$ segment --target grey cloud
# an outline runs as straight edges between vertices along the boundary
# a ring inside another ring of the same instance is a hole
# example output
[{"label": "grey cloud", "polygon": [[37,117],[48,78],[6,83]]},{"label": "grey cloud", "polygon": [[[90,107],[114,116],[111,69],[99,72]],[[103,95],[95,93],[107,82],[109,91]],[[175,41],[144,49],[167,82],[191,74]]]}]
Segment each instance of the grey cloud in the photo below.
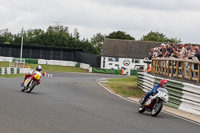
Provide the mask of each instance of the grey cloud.
[{"label": "grey cloud", "polygon": [[[24,1],[20,0],[11,0],[4,2],[0,1],[0,19],[1,17],[0,25],[1,25],[0,29],[7,28],[12,31],[16,32],[21,30],[21,26],[23,26],[27,29],[32,28],[42,28],[45,30],[50,25],[54,25],[56,21],[59,21],[61,25],[67,26],[80,27],[85,27],[80,30],[82,35],[89,38],[93,36],[87,36],[89,35],[93,35],[99,32],[106,32],[106,33],[118,30],[124,31],[134,36],[138,39],[152,30],[161,32],[165,34],[169,37],[177,37],[189,42],[195,41],[200,42],[199,38],[197,36],[199,33],[198,29],[198,25],[200,20],[199,12],[196,7],[199,5],[198,1],[192,0],[189,2],[185,0],[125,0],[56,0],[45,0],[41,1],[37,0],[28,0]],[[183,3],[178,3],[181,1]]]},{"label": "grey cloud", "polygon": [[199,5],[200,5],[200,1],[198,0],[92,0],[90,1],[95,1],[102,4],[106,4],[114,6],[119,6],[128,7],[132,8],[133,7],[149,9],[158,10],[165,10],[169,11],[171,10],[175,11],[184,10],[200,10]]}]

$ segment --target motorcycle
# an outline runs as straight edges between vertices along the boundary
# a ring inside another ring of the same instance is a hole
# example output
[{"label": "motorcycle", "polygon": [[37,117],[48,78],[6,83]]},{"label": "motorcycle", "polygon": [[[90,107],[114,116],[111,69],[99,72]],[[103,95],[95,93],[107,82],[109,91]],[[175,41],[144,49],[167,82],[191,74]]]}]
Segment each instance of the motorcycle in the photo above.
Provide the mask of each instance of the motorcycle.
[{"label": "motorcycle", "polygon": [[139,113],[143,113],[145,111],[151,112],[151,115],[155,117],[156,116],[159,114],[162,109],[164,103],[166,103],[169,99],[168,91],[164,88],[159,88],[158,87],[157,92],[159,92],[154,95],[149,97],[146,101],[144,105],[140,104],[142,103],[142,100],[139,101],[139,105],[138,110]]},{"label": "motorcycle", "polygon": [[26,79],[24,83],[21,87],[21,90],[22,92],[27,91],[25,92],[30,93],[37,84],[38,86],[39,81],[40,83],[41,75],[40,77],[41,74],[37,72],[35,73],[31,76]]}]

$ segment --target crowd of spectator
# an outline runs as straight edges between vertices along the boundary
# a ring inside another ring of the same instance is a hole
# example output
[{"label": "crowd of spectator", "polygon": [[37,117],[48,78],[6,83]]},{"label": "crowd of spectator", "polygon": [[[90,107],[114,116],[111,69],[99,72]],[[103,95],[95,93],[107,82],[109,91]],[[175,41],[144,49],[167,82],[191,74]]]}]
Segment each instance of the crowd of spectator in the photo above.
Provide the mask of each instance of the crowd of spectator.
[{"label": "crowd of spectator", "polygon": [[194,44],[186,44],[182,43],[172,44],[166,44],[162,43],[160,47],[156,47],[152,48],[149,54],[151,60],[151,58],[173,58],[186,59],[190,59],[196,61],[200,61],[200,55],[199,46],[195,46]]}]

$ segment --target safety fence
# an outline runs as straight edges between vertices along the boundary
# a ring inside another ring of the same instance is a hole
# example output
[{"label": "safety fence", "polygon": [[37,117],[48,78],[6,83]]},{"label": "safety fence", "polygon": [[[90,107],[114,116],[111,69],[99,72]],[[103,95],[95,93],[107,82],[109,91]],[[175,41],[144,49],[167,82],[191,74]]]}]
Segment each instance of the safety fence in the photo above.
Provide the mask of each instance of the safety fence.
[{"label": "safety fence", "polygon": [[32,69],[26,68],[18,68],[4,67],[0,67],[0,75],[13,74],[17,74],[26,73],[30,71]]},{"label": "safety fence", "polygon": [[[168,90],[169,94],[169,101],[165,104],[168,106],[185,111],[199,115],[200,115],[200,86],[198,86],[191,84],[180,82],[173,80],[168,79],[167,78],[168,82],[166,89]],[[159,81],[163,78],[153,76],[149,74],[143,73],[138,73],[138,87],[142,89],[146,92],[150,91],[156,83],[157,84],[161,82]]]},{"label": "safety fence", "polygon": [[[24,45],[23,48],[23,57],[26,58],[37,59],[56,60],[71,61],[84,63],[89,64],[94,67],[100,67],[101,58],[97,55],[93,54],[85,53],[84,50],[75,48],[63,48],[38,46],[32,46]],[[7,44],[0,44],[0,56],[11,57],[19,58],[20,57],[20,53],[21,45]]]},{"label": "safety fence", "polygon": [[197,81],[198,84],[200,81],[200,62],[198,61],[188,60],[184,60],[173,58],[154,58],[156,59],[152,59],[152,73],[164,75],[168,77],[172,77],[185,79]]}]

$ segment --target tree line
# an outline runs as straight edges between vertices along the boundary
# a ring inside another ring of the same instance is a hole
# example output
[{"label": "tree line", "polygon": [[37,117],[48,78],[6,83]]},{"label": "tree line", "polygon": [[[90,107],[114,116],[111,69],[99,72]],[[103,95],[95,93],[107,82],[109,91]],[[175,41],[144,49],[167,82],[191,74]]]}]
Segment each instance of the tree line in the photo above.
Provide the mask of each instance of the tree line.
[{"label": "tree line", "polygon": [[[71,48],[78,48],[82,49],[87,53],[95,54],[100,55],[101,53],[104,38],[119,39],[135,40],[135,38],[123,31],[115,31],[111,33],[108,35],[102,35],[100,32],[95,35],[89,40],[84,38],[80,40],[80,34],[76,28],[73,33],[69,33],[68,27],[57,25],[55,26],[49,26],[46,31],[46,33],[44,30],[40,29],[30,29],[21,33],[16,34],[12,34],[8,29],[4,29],[0,30],[0,43],[7,44],[15,44],[20,45],[21,43],[21,38],[23,34],[23,45],[42,46],[56,47]],[[139,40],[146,41],[169,42],[172,43],[180,42],[180,39],[174,38],[170,38],[166,37],[163,33],[155,32],[150,31],[147,35],[145,35]]]}]

